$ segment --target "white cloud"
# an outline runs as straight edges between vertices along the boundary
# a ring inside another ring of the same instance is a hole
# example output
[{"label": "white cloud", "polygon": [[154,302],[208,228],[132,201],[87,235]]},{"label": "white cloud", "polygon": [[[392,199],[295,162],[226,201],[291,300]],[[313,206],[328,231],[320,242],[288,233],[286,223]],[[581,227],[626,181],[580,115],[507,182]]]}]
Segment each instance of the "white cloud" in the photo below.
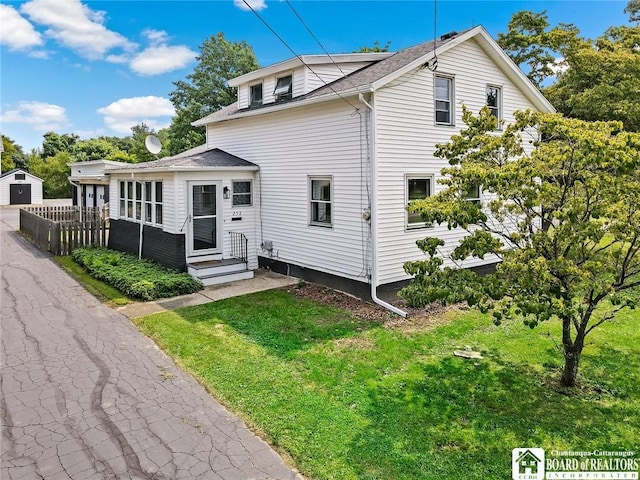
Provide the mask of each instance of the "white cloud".
[{"label": "white cloud", "polygon": [[135,55],[130,62],[130,68],[136,73],[140,75],[157,75],[183,68],[196,58],[197,53],[185,46],[173,46],[161,45],[159,46],[152,46]]},{"label": "white cloud", "polygon": [[567,63],[564,58],[565,57],[559,57],[555,59],[554,63],[550,64],[549,63],[549,67],[553,72],[556,76],[565,72],[568,68],[569,67]]},{"label": "white cloud", "polygon": [[57,130],[70,125],[65,112],[65,108],[57,105],[36,101],[20,101],[16,109],[7,111],[0,114],[0,122],[9,123],[22,123],[31,125],[33,130],[45,132],[51,130]]},{"label": "white cloud", "polygon": [[23,17],[11,6],[0,4],[0,24],[3,26],[0,29],[0,44],[6,45],[12,50],[23,50],[42,45],[43,41],[40,33],[35,30],[32,24]]},{"label": "white cloud", "polygon": [[168,99],[155,96],[123,98],[97,110],[98,113],[104,116],[105,124],[111,129],[118,133],[127,134],[131,133],[131,127],[135,125],[143,122],[152,128],[157,130],[167,127],[170,123],[170,119],[175,113],[174,107]]},{"label": "white cloud", "polygon": [[158,30],[151,29],[147,29],[142,32],[143,36],[148,40],[150,44],[155,46],[160,45],[166,44],[168,37],[169,39],[167,32]]},{"label": "white cloud", "polygon": [[119,48],[129,51],[135,49],[136,45],[117,32],[111,31],[104,26],[105,16],[104,12],[92,10],[78,0],[32,0],[22,5],[21,10],[34,22],[47,26],[46,35],[53,38],[61,44],[72,49],[88,59],[96,59],[103,58],[108,51],[115,48]]},{"label": "white cloud", "polygon": [[248,7],[243,0],[234,0],[234,5],[242,10],[247,11],[253,10],[260,11],[267,8],[266,0],[245,0],[250,6],[251,8]]}]

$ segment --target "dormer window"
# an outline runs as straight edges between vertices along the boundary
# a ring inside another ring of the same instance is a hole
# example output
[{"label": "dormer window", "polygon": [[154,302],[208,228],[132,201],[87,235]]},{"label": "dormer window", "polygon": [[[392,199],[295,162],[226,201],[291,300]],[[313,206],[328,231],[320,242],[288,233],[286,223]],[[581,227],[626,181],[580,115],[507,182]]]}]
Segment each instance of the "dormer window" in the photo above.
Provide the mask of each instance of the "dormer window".
[{"label": "dormer window", "polygon": [[250,86],[250,107],[254,107],[261,106],[263,102],[263,87],[262,83]]},{"label": "dormer window", "polygon": [[276,84],[274,92],[275,101],[279,102],[293,98],[292,97],[292,74],[287,76],[278,78]]}]

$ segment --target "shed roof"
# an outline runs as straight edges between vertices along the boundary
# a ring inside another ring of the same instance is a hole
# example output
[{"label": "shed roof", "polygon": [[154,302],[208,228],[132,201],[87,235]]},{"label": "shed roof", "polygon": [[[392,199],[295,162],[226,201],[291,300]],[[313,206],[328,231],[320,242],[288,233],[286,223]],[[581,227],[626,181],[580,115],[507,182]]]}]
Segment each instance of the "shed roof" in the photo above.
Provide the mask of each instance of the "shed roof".
[{"label": "shed roof", "polygon": [[18,168],[14,168],[14,169],[8,171],[1,174],[0,173],[0,178],[5,178],[13,174],[18,173],[23,173],[39,181],[42,181],[42,179],[22,169]]},{"label": "shed roof", "polygon": [[211,149],[207,149],[206,145],[202,145],[191,149],[171,157],[167,157],[154,161],[115,167],[106,170],[111,173],[120,173],[154,171],[177,171],[184,170],[188,171],[199,170],[209,170],[213,169],[217,170],[232,169],[258,170],[258,165],[231,154],[217,148]]}]

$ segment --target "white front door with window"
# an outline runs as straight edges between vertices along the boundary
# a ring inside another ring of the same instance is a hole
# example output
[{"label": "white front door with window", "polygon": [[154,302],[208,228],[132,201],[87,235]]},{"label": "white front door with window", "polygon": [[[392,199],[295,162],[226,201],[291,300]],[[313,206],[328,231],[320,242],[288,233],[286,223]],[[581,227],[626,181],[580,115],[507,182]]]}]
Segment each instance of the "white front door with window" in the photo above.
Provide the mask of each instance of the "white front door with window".
[{"label": "white front door with window", "polygon": [[187,248],[188,256],[195,256],[222,253],[222,213],[221,209],[222,201],[221,182],[188,182],[189,213],[190,218],[187,242]]}]

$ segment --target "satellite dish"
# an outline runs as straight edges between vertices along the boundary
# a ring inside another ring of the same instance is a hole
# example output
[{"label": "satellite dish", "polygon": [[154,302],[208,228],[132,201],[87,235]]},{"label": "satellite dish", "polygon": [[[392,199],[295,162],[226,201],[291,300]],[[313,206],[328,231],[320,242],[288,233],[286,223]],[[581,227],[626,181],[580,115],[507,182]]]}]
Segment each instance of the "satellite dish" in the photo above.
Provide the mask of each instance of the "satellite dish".
[{"label": "satellite dish", "polygon": [[160,141],[156,136],[152,135],[148,135],[145,140],[145,146],[146,148],[151,154],[156,155],[161,151],[162,147],[162,145]]}]

